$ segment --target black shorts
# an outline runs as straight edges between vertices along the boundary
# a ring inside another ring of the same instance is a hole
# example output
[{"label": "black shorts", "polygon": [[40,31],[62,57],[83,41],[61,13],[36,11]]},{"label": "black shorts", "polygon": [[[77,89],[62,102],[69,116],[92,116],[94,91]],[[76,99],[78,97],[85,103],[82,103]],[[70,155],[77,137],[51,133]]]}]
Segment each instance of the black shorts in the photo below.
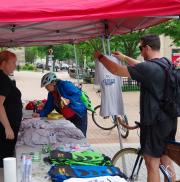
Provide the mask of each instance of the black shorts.
[{"label": "black shorts", "polygon": [[141,151],[143,155],[148,155],[152,157],[160,157],[164,154],[165,142],[168,140],[172,140],[174,142],[177,129],[177,119],[171,120],[166,120],[168,119],[161,121],[162,120],[157,120],[157,121],[154,125],[146,126],[141,126],[140,139],[141,147]]}]

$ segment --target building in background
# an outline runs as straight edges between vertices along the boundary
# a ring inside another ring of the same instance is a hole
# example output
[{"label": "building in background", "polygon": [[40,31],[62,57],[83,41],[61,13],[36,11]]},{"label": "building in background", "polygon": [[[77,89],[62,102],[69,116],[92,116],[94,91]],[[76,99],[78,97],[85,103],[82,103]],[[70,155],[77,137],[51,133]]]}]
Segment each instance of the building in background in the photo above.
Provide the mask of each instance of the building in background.
[{"label": "building in background", "polygon": [[24,65],[25,63],[25,48],[23,47],[20,47],[16,48],[8,48],[8,50],[16,54],[19,66],[20,65]]},{"label": "building in background", "polygon": [[161,41],[161,56],[167,57],[168,59],[173,61],[174,63],[180,56],[180,47],[176,47],[173,43],[171,39],[169,37],[161,36],[160,35]]}]

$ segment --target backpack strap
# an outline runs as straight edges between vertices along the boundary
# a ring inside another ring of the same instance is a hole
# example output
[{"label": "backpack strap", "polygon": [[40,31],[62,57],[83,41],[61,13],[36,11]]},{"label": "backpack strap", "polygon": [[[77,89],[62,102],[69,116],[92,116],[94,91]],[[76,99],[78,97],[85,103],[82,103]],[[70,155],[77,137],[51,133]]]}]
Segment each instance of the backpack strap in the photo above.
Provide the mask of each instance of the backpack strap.
[{"label": "backpack strap", "polygon": [[[151,94],[155,99],[157,101],[160,103],[165,99],[167,85],[168,83],[168,77],[169,71],[172,67],[172,64],[167,58],[163,57],[158,60],[151,61],[156,64],[157,64],[164,70],[165,74],[165,79],[164,90],[163,88],[164,92],[164,95],[162,100],[161,100],[149,89],[145,88],[147,91],[148,89],[149,94],[150,92]],[[168,63],[166,63],[162,61],[163,59],[167,62]]]},{"label": "backpack strap", "polygon": [[[173,68],[173,64],[165,57],[163,57],[158,60],[151,61],[157,64],[164,69],[168,71],[168,70]],[[162,61],[164,60],[167,62]]]},{"label": "backpack strap", "polygon": [[[167,58],[163,57],[159,60],[161,61],[156,61],[156,60],[153,62],[157,64],[164,70],[165,74],[165,79],[164,90],[163,88],[164,93],[163,100],[167,99],[165,98],[168,92],[167,87],[168,89],[168,83],[170,78],[169,77],[169,71],[171,71],[173,66],[172,64]],[[164,59],[166,62],[163,62]]]}]

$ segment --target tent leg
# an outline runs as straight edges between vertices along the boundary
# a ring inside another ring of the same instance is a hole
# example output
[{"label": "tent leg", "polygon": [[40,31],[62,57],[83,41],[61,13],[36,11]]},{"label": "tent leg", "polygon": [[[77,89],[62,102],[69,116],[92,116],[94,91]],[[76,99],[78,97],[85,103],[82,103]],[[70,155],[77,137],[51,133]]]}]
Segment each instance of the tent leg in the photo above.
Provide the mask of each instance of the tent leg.
[{"label": "tent leg", "polygon": [[106,49],[105,44],[104,35],[101,39],[102,41],[103,51],[106,56]]},{"label": "tent leg", "polygon": [[78,82],[78,86],[79,84],[79,67],[77,58],[77,54],[76,45],[74,43],[74,52],[76,65],[76,75],[77,77],[76,78]]},{"label": "tent leg", "polygon": [[109,37],[106,39],[107,41],[108,54],[110,56],[111,55],[110,42],[110,37]]},{"label": "tent leg", "polygon": [[[110,38],[109,37],[105,39],[104,40],[104,35],[101,40],[102,40],[103,51],[105,55],[108,55],[106,54],[111,55],[110,44]],[[107,51],[106,49],[107,47]],[[105,40],[106,40],[106,41],[105,42]]]}]

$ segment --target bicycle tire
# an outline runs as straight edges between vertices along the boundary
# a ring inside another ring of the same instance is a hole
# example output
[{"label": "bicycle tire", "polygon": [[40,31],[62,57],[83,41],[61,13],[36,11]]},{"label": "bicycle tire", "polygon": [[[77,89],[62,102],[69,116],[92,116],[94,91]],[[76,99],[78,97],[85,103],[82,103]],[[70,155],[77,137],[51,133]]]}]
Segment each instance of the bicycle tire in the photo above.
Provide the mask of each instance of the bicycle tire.
[{"label": "bicycle tire", "polygon": [[[101,106],[102,105],[99,105],[94,108],[94,112],[92,112],[92,118],[95,124],[100,128],[104,130],[111,130],[117,126],[116,122],[114,121],[114,117],[108,117],[108,119],[106,119],[100,116],[99,113],[100,111],[99,110]],[[120,131],[121,135],[123,138],[127,138],[129,134],[129,130],[125,128],[122,126],[120,126]],[[126,115],[122,116],[124,117],[124,120],[122,121],[126,122],[124,123],[128,125],[128,120]]]},{"label": "bicycle tire", "polygon": [[[120,129],[121,135],[123,138],[127,138],[129,134],[129,130],[121,125],[120,124]],[[123,120],[126,125],[128,125],[128,119],[126,115],[123,116],[124,120]]]},{"label": "bicycle tire", "polygon": [[[136,181],[140,182],[144,182],[147,177],[147,173],[145,167],[144,161],[143,159],[143,163],[141,164],[139,172],[137,172],[138,165],[137,164],[135,172],[133,176],[131,176],[133,169],[134,165],[135,167],[135,162],[138,155],[138,149],[134,148],[125,148],[123,149],[122,149],[115,154],[112,160],[114,166],[119,167],[122,172],[128,177],[128,181],[132,182]],[[127,169],[126,171],[123,167],[124,165],[123,161],[123,158],[124,158]],[[141,155],[140,158],[142,158]]]},{"label": "bicycle tire", "polygon": [[95,124],[100,128],[104,130],[110,130],[116,127],[116,123],[114,121],[112,117],[108,117],[107,119],[102,117],[102,116],[99,115],[99,112],[101,105],[99,105],[94,108],[94,112],[92,112],[92,118]]}]

